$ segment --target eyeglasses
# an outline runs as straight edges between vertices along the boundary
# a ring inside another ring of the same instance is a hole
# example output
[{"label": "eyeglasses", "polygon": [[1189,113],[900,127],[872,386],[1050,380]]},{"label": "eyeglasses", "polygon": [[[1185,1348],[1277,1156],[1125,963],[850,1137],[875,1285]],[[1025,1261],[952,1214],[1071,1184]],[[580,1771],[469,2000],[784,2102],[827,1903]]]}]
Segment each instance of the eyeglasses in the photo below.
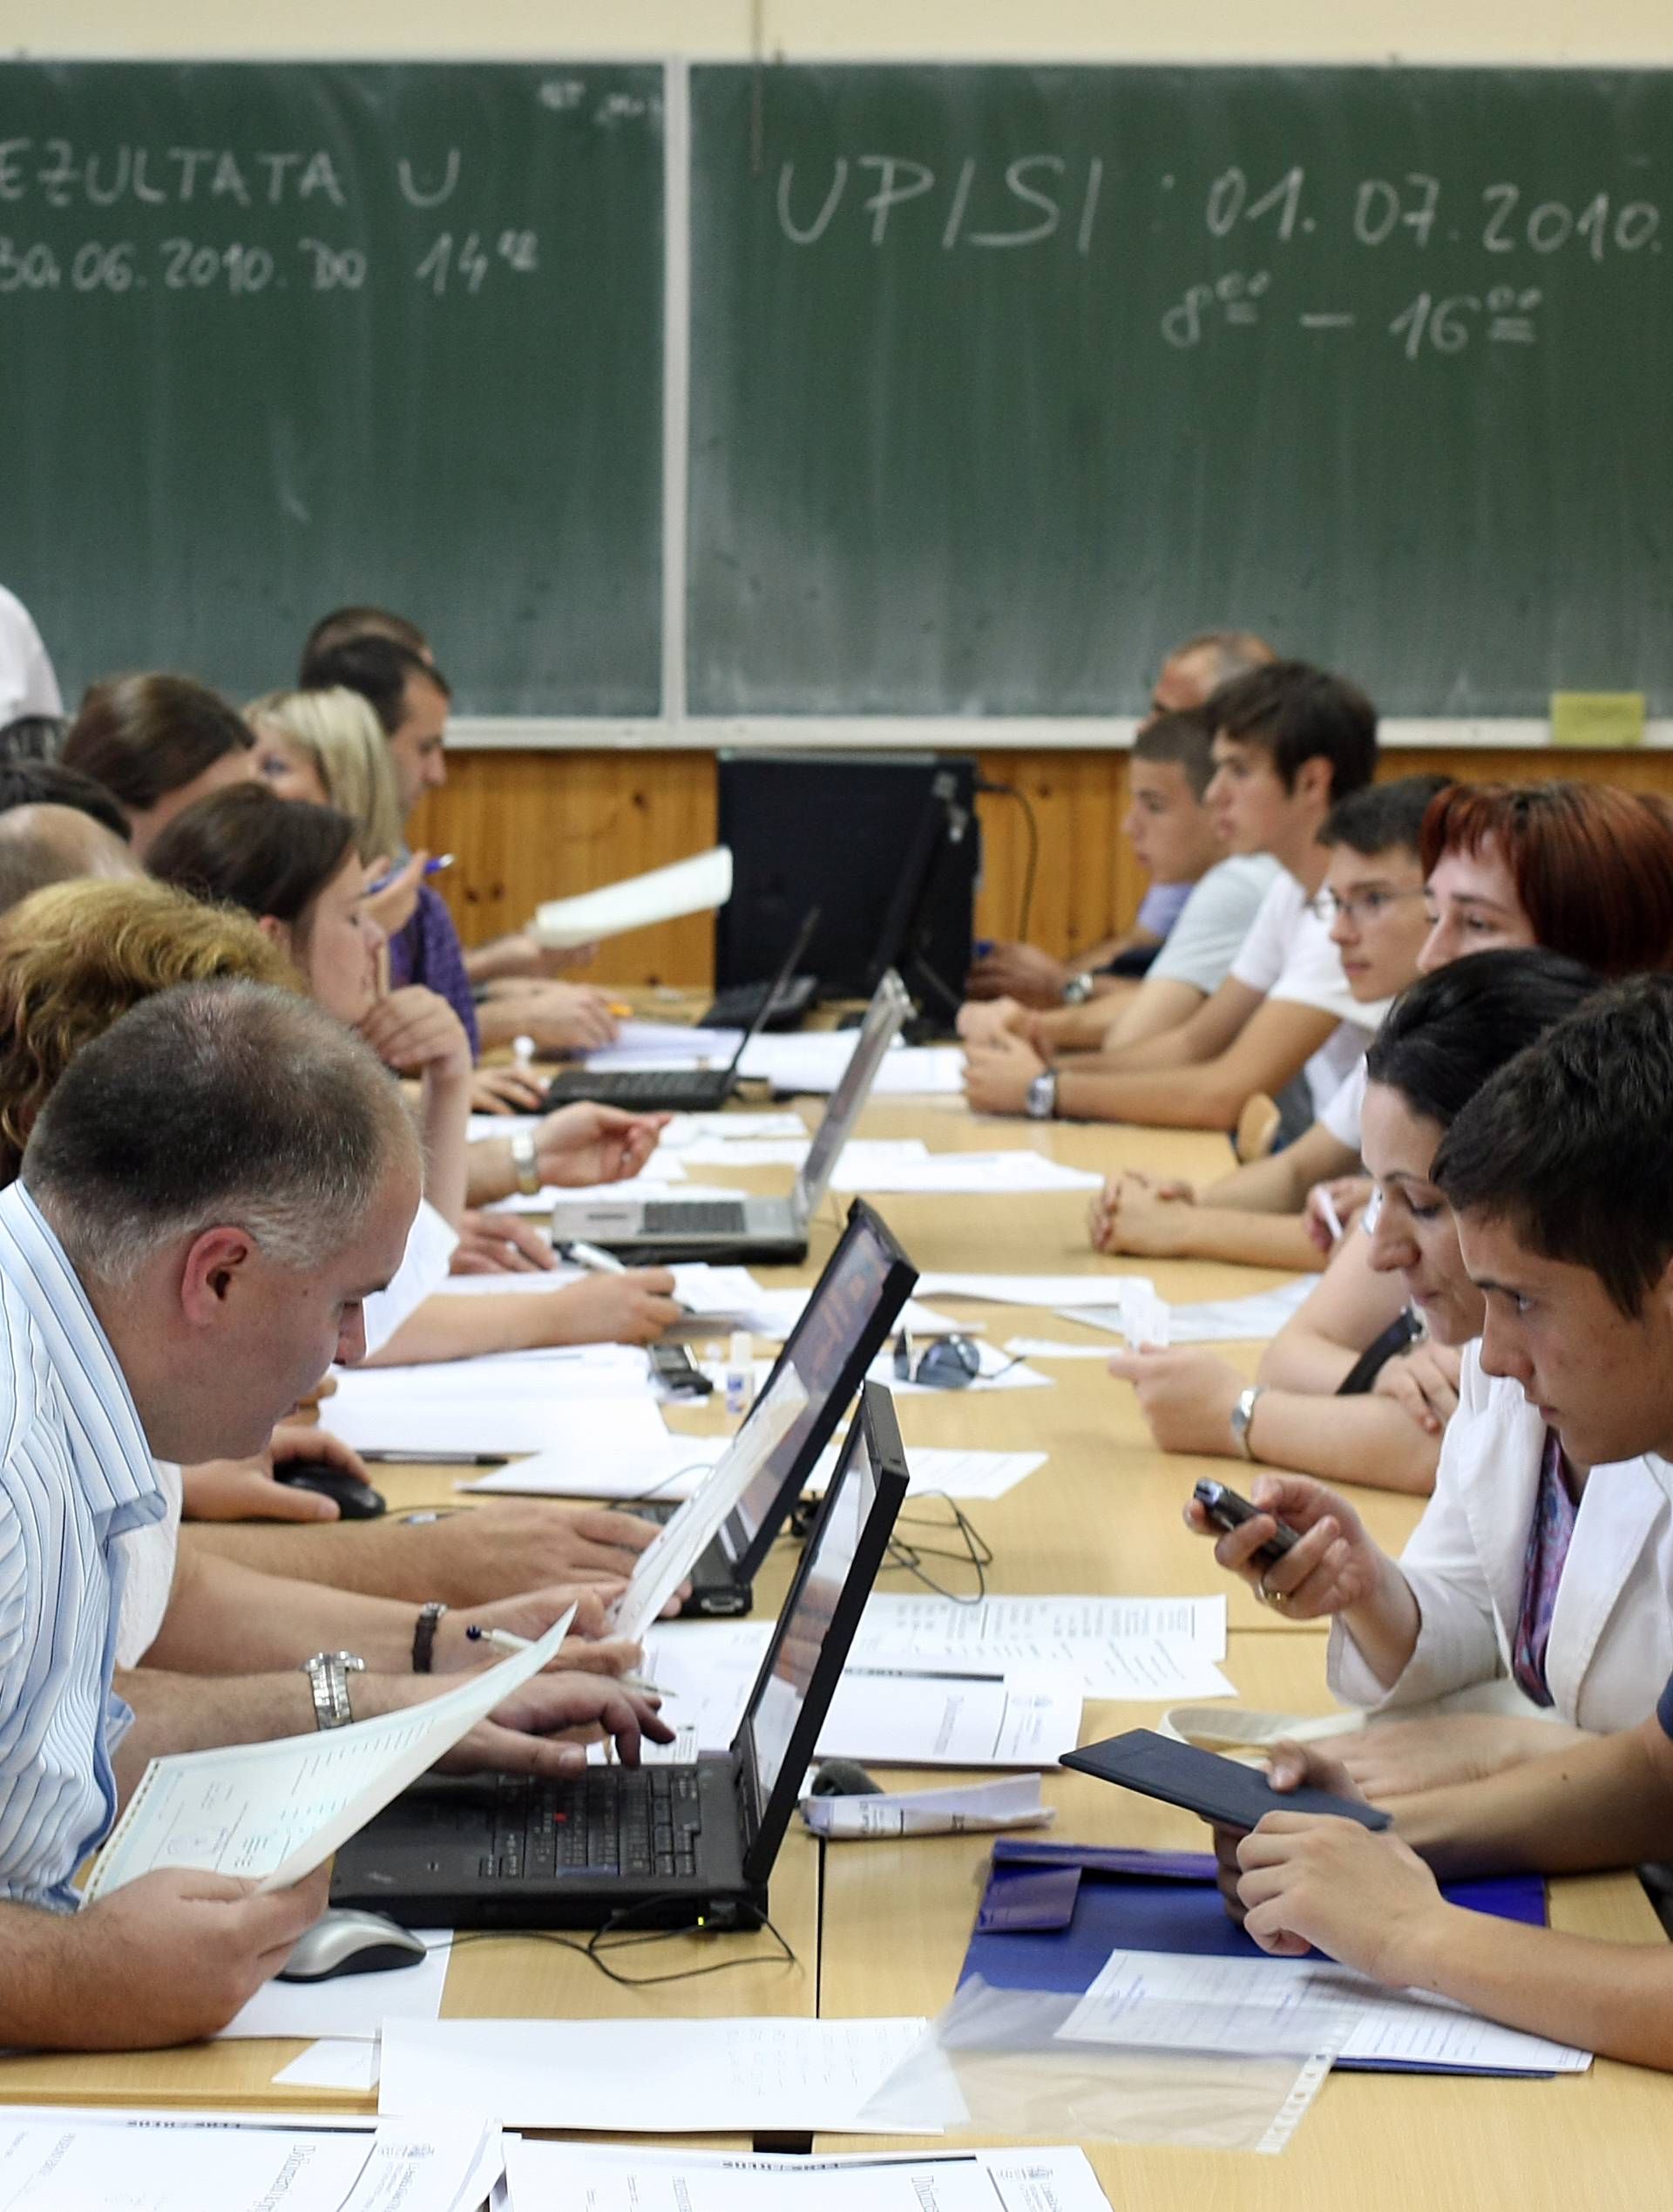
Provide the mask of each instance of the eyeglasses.
[{"label": "eyeglasses", "polygon": [[982,1373],[979,1347],[971,1339],[955,1334],[931,1340],[914,1364],[912,1343],[906,1328],[900,1329],[893,1350],[893,1372],[897,1381],[914,1381],[925,1388],[948,1389],[965,1388]]},{"label": "eyeglasses", "polygon": [[1311,912],[1326,926],[1333,924],[1338,914],[1345,915],[1351,922],[1373,920],[1387,907],[1398,902],[1426,895],[1423,885],[1404,891],[1372,890],[1344,899],[1329,890],[1322,890],[1308,902]]}]

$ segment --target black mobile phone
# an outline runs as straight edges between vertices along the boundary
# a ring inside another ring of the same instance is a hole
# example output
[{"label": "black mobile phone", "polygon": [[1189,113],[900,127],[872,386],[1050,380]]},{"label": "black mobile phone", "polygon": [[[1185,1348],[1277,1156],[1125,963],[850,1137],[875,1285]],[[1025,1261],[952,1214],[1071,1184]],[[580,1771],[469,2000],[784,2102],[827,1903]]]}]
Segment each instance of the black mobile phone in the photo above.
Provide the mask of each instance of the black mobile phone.
[{"label": "black mobile phone", "polygon": [[[1263,1511],[1229,1486],[1215,1480],[1199,1480],[1194,1486],[1194,1497],[1203,1508],[1209,1520],[1223,1530],[1230,1531],[1253,1517],[1257,1517]],[[1279,1520],[1275,1537],[1257,1549],[1251,1557],[1263,1567],[1274,1565],[1298,1540],[1298,1533]]]},{"label": "black mobile phone", "polygon": [[706,1397],[713,1394],[714,1383],[695,1363],[685,1345],[658,1342],[648,1348],[654,1378],[673,1394]]}]

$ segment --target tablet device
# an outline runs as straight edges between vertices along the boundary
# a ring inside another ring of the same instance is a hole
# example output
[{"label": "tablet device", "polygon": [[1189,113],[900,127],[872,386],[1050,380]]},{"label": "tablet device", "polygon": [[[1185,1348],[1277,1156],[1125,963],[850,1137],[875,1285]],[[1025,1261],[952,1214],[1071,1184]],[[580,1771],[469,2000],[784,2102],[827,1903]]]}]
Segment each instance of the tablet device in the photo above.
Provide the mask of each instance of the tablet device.
[{"label": "tablet device", "polygon": [[1272,1790],[1263,1774],[1243,1764],[1138,1728],[1062,1755],[1060,1764],[1187,1809],[1217,1825],[1241,1829],[1253,1829],[1266,1813],[1277,1810],[1349,1818],[1372,1830],[1389,1827],[1392,1817],[1385,1810],[1307,1786],[1285,1794]]}]

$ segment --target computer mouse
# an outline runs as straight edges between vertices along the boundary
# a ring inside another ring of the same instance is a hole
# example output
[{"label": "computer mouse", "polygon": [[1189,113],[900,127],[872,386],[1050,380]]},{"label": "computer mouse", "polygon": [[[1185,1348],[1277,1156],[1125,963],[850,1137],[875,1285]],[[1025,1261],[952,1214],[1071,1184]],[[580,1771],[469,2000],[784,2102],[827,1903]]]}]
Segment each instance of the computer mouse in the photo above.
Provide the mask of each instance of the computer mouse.
[{"label": "computer mouse", "polygon": [[428,1952],[423,1939],[381,1914],[361,1910],[332,1909],[298,1939],[276,1979],[290,1982],[315,1982],[342,1975],[383,1971],[410,1967],[423,1960]]},{"label": "computer mouse", "polygon": [[822,1762],[816,1770],[811,1786],[811,1795],[817,1796],[883,1794],[881,1787],[859,1763],[851,1760],[834,1758]]},{"label": "computer mouse", "polygon": [[385,1498],[369,1484],[329,1462],[294,1459],[279,1462],[274,1469],[275,1480],[281,1484],[316,1493],[335,1501],[343,1519],[374,1518],[386,1512]]}]

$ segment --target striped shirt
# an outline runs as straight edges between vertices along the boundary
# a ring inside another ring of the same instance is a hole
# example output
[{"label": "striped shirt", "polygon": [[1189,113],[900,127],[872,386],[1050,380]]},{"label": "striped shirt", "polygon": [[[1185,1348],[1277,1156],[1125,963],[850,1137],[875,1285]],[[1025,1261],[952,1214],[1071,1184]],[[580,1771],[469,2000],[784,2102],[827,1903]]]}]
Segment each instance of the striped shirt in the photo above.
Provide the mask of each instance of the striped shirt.
[{"label": "striped shirt", "polygon": [[117,1802],[111,1754],[133,1718],[111,1686],[124,1571],[122,1537],[161,1515],[165,1506],[140,1421],[112,1347],[64,1251],[20,1181],[0,1193],[0,1896],[65,1910],[78,1903],[69,1876],[112,1826]]}]

